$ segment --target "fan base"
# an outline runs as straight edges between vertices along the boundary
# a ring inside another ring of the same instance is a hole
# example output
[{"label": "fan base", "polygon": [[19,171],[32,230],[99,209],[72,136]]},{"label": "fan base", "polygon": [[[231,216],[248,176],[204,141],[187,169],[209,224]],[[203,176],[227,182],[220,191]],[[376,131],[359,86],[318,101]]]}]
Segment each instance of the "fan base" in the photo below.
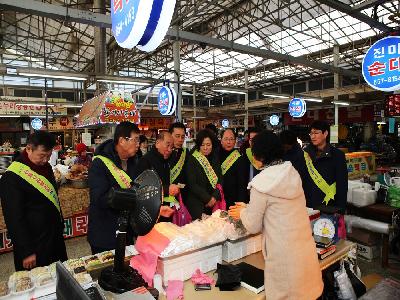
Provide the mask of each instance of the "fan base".
[{"label": "fan base", "polygon": [[109,266],[111,267],[106,268],[102,271],[98,281],[99,284],[104,290],[119,294],[141,287],[145,285],[147,286],[141,276],[137,272],[137,271],[130,267],[126,267],[126,269],[122,272],[115,272],[113,266]]}]

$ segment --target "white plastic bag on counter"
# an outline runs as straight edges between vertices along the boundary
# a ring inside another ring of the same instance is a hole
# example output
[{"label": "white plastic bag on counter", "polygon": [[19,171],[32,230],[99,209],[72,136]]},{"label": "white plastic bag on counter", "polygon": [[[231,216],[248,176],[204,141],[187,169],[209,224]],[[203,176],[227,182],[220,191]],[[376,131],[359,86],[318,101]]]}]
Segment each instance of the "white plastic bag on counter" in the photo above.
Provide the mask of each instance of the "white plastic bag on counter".
[{"label": "white plastic bag on counter", "polygon": [[338,293],[338,299],[343,300],[357,300],[357,298],[353,288],[350,280],[346,272],[343,261],[342,260],[340,270],[334,272],[335,282],[336,287],[337,286],[338,290],[337,295]]}]

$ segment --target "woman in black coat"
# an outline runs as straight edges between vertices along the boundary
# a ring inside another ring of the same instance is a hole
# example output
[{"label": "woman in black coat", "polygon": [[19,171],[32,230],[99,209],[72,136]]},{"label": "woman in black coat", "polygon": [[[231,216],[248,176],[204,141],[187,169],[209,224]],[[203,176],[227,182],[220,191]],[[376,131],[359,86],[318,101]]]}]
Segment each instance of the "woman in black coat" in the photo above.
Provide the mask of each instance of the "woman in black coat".
[{"label": "woman in black coat", "polygon": [[[216,202],[221,200],[221,196],[219,191],[215,185],[222,183],[222,175],[221,168],[218,157],[215,152],[217,145],[216,139],[213,133],[208,130],[203,130],[198,133],[194,150],[190,156],[186,165],[187,183],[187,196],[184,200],[185,204],[191,215],[193,220],[201,218],[202,213],[211,214],[212,209]],[[209,173],[212,183],[207,175],[204,167],[207,167],[207,165],[211,165],[212,169]],[[206,158],[206,163],[202,166],[198,158],[202,159]]]}]

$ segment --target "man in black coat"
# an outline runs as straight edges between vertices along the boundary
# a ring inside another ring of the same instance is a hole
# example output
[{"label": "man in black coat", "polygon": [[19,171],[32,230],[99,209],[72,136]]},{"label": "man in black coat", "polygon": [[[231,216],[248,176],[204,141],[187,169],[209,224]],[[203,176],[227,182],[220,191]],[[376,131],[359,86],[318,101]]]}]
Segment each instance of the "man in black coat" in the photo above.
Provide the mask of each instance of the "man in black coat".
[{"label": "man in black coat", "polygon": [[169,159],[172,152],[173,142],[172,136],[169,132],[163,131],[157,135],[156,142],[155,146],[147,153],[142,157],[141,157],[135,170],[135,178],[140,175],[143,171],[148,170],[154,170],[160,178],[163,188],[164,200],[162,210],[165,218],[160,218],[160,221],[171,221],[170,217],[174,211],[170,206],[171,198],[168,196],[176,196],[179,192],[179,187],[175,184],[170,184],[170,172]]},{"label": "man in black coat", "polygon": [[235,204],[235,202],[247,202],[248,197],[246,171],[246,166],[238,150],[234,149],[236,141],[236,135],[232,129],[225,129],[222,134],[221,139],[221,144],[219,162],[220,160],[223,179],[223,188],[227,209]]},{"label": "man in black coat", "polygon": [[185,157],[182,169],[178,168],[178,175],[173,183],[178,184],[178,183],[182,184],[186,184],[185,167],[185,163],[186,165],[189,155],[189,151],[183,147],[184,139],[185,141],[185,136],[186,128],[184,124],[179,122],[176,122],[170,125],[169,131],[171,134],[173,141],[173,150],[171,155],[169,159],[169,162],[171,170],[177,165],[184,151],[185,153]]},{"label": "man in black coat", "polygon": [[26,148],[21,155],[8,169],[0,180],[0,194],[2,207],[5,220],[14,248],[14,262],[16,271],[31,269],[38,266],[45,266],[59,260],[68,260],[63,235],[64,225],[60,205],[58,200],[56,183],[52,169],[48,162],[55,144],[55,138],[49,132],[38,131],[30,135]]},{"label": "man in black coat", "polygon": [[307,202],[307,207],[316,208],[322,205],[332,206],[338,209],[342,215],[345,211],[347,202],[348,178],[348,174],[346,161],[344,153],[331,145],[327,140],[329,133],[329,126],[326,122],[320,121],[315,121],[310,127],[311,144],[304,149],[304,150],[309,156],[312,162],[312,164],[329,186],[331,186],[336,182],[336,192],[333,198],[326,196],[326,193],[321,190],[310,175],[306,164],[307,160],[304,160],[304,171],[298,173],[303,174],[306,174],[302,176],[304,190]]},{"label": "man in black coat", "polygon": [[[89,211],[88,240],[93,254],[98,253],[116,248],[116,233],[118,226],[119,211],[115,210],[109,206],[107,195],[112,187],[117,188],[121,187],[104,162],[100,158],[95,158],[92,163],[89,169],[89,176],[90,200]],[[122,122],[115,128],[114,138],[106,141],[97,147],[95,152],[95,156],[101,156],[108,159],[119,169],[126,173],[133,182],[137,160],[136,154],[138,149],[139,141],[139,128],[135,124],[128,122]],[[133,233],[130,233],[128,240],[131,240]]]}]

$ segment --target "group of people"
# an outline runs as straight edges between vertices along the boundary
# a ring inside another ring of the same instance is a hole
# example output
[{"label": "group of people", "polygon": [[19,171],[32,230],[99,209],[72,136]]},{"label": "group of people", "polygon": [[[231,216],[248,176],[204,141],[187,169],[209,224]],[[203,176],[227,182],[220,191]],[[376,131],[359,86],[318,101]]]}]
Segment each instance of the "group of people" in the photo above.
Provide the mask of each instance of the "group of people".
[{"label": "group of people", "polygon": [[[94,254],[115,248],[119,213],[108,204],[108,193],[113,187],[130,188],[132,182],[145,170],[152,169],[158,174],[162,183],[164,196],[160,214],[160,221],[171,221],[176,209],[174,205],[181,198],[193,220],[201,218],[203,214],[209,214],[224,201],[231,217],[240,219],[250,233],[263,232],[263,251],[265,260],[266,298],[316,299],[321,293],[323,285],[306,207],[316,207],[320,205],[336,206],[343,213],[346,205],[347,183],[347,170],[344,154],[328,143],[329,127],[325,122],[317,121],[310,126],[311,144],[303,151],[291,132],[283,132],[280,137],[269,131],[249,130],[249,149],[235,150],[236,136],[233,129],[224,129],[219,140],[212,130],[204,129],[197,134],[194,149],[184,149],[185,127],[182,123],[173,123],[168,131],[160,132],[152,149],[146,152],[144,147],[141,155],[137,155],[140,148],[140,132],[136,124],[123,122],[116,126],[114,137],[97,147],[89,172],[90,203],[89,210],[88,241]],[[53,173],[48,161],[56,141],[48,132],[39,131],[30,136],[27,147],[0,180],[0,194],[3,211],[8,230],[14,246],[14,258],[16,270],[29,269],[67,258],[63,237],[63,221]],[[127,237],[135,238],[132,231]]]}]

